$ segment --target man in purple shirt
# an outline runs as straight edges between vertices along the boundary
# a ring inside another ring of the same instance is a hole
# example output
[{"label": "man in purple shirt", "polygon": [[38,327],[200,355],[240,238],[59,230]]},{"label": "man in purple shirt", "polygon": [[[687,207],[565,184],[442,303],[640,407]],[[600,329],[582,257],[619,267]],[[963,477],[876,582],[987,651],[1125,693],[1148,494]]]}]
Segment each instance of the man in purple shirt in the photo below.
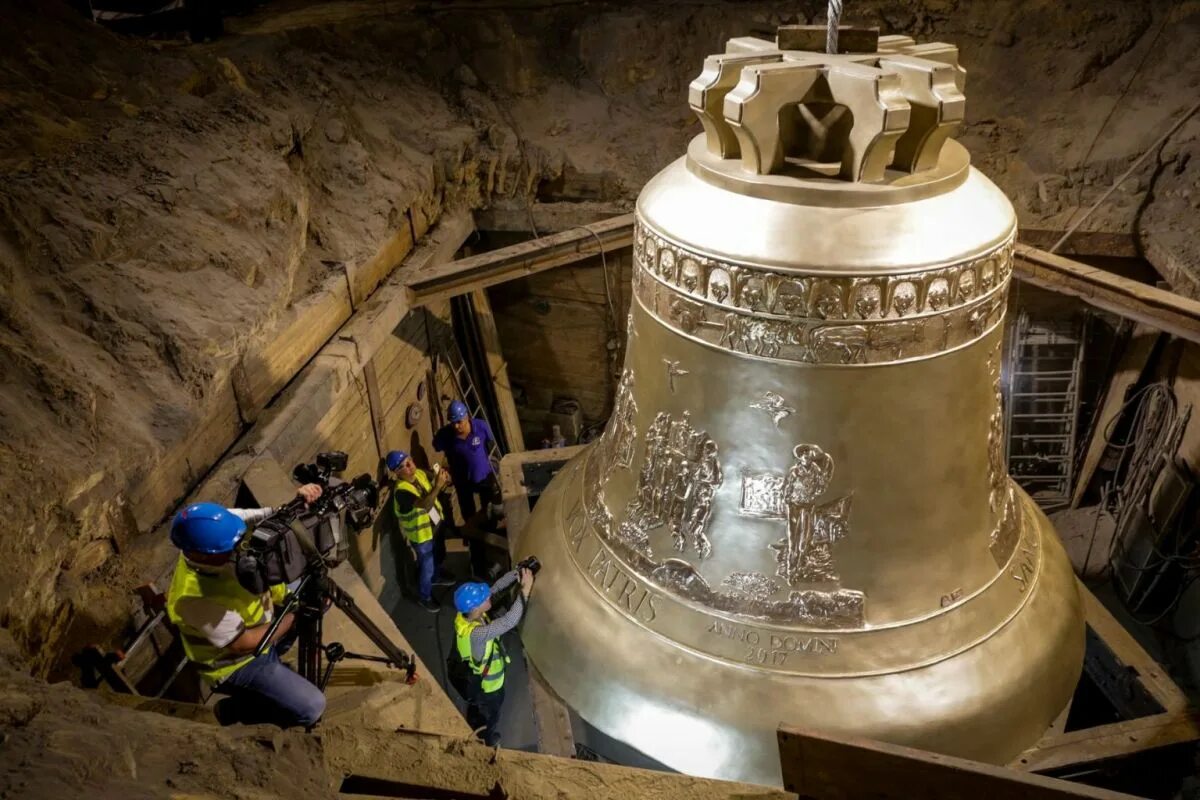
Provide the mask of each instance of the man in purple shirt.
[{"label": "man in purple shirt", "polygon": [[433,441],[434,449],[446,454],[450,473],[464,521],[468,521],[481,508],[485,508],[498,497],[498,486],[488,454],[495,437],[484,419],[471,417],[464,402],[455,399],[450,405],[448,411],[449,423],[437,432]]},{"label": "man in purple shirt", "polygon": [[[464,522],[469,525],[480,508],[485,509],[499,498],[498,484],[489,457],[489,451],[494,439],[490,426],[483,419],[471,417],[465,403],[456,399],[449,405],[448,414],[449,423],[436,433],[433,442],[434,449],[446,454],[450,473]],[[476,575],[485,576],[488,564],[483,547],[473,539],[469,541],[472,569]]]}]

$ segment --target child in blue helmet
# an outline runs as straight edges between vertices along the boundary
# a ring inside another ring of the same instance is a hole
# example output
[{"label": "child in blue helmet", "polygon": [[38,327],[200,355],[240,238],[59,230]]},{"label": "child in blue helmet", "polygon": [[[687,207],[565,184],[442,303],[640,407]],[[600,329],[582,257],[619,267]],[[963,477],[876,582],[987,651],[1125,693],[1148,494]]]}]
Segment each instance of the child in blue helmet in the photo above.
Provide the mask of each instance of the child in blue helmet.
[{"label": "child in blue helmet", "polygon": [[[508,658],[500,637],[516,627],[523,615],[534,581],[534,573],[524,567],[504,574],[489,588],[485,583],[471,582],[459,586],[454,595],[457,614],[454,621],[458,654],[466,663],[472,675],[466,699],[468,703],[468,722],[474,730],[481,732],[481,738],[488,746],[498,746],[500,741],[499,727],[504,696],[504,681]],[[493,621],[488,618],[492,596],[520,581],[520,592],[507,613]]]}]

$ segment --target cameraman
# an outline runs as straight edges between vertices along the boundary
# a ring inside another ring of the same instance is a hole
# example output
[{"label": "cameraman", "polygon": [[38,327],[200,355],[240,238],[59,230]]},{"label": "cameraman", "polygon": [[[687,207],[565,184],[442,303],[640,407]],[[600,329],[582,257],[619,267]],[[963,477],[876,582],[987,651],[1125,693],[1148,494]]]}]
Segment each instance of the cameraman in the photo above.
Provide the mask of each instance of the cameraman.
[{"label": "cameraman", "polygon": [[[282,727],[315,725],[325,709],[325,698],[319,689],[279,661],[279,650],[291,645],[285,639],[295,620],[290,613],[282,620],[266,650],[260,656],[254,656],[272,622],[274,604],[281,603],[288,590],[282,583],[261,595],[250,593],[237,580],[233,566],[234,550],[250,526],[270,517],[275,509],[230,509],[211,502],[192,503],[176,515],[170,533],[171,542],[182,551],[168,592],[166,611],[180,633],[185,653],[216,692],[230,696],[218,704],[217,713],[222,723],[241,722],[246,724],[273,723]],[[310,504],[323,493],[319,484],[305,484],[296,493]]]},{"label": "cameraman", "polygon": [[[467,582],[456,589],[454,599],[457,612],[454,620],[457,650],[472,674],[467,698],[468,706],[467,721],[474,731],[483,730],[482,741],[489,746],[498,746],[500,741],[499,725],[504,695],[504,672],[510,660],[499,637],[518,626],[534,583],[534,573],[523,566],[502,575],[490,588],[485,583]],[[506,614],[494,621],[489,621],[487,613],[492,607],[491,597],[511,586],[517,580],[520,584],[520,592]]]},{"label": "cameraman", "polygon": [[410,542],[418,563],[418,582],[419,604],[426,610],[436,614],[440,607],[431,594],[434,581],[441,582],[434,574],[439,571],[445,556],[445,542],[441,527],[446,518],[438,496],[450,483],[449,474],[436,467],[432,481],[426,472],[418,468],[407,452],[395,450],[386,455],[386,467],[396,477],[392,497],[394,511],[401,531]]}]

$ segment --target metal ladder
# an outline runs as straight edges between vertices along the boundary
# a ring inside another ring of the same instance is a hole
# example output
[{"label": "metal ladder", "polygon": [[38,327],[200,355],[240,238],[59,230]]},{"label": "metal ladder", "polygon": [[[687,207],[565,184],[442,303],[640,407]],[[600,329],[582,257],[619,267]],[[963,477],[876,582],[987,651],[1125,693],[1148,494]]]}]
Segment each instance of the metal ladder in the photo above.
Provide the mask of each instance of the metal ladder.
[{"label": "metal ladder", "polygon": [[1047,512],[1069,505],[1075,474],[1083,349],[1084,318],[1036,317],[1022,310],[1010,340],[1008,363],[1010,374],[1005,411],[1008,468],[1013,478]]}]

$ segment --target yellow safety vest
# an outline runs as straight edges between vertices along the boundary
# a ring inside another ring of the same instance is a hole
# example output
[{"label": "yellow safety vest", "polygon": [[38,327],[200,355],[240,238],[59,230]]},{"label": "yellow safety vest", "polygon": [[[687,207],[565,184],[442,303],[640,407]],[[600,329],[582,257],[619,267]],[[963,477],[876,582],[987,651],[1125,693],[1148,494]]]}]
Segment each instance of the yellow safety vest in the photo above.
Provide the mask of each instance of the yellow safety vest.
[{"label": "yellow safety vest", "polygon": [[[218,684],[253,659],[253,655],[228,653],[225,648],[215,646],[199,631],[182,619],[177,610],[178,603],[185,598],[200,598],[217,603],[239,614],[248,629],[267,624],[264,597],[246,591],[231,572],[223,571],[219,574],[208,574],[193,567],[181,553],[173,576],[166,603],[166,610],[169,618],[179,630],[185,653],[189,659],[197,664],[202,677],[214,684]],[[281,604],[287,592],[286,585],[278,584],[268,590],[273,603]]]},{"label": "yellow safety vest", "polygon": [[483,661],[477,664],[472,657],[470,638],[472,630],[487,621],[486,615],[482,620],[472,621],[467,619],[459,612],[454,620],[458,653],[467,663],[474,674],[481,676],[482,680],[481,684],[483,692],[490,693],[500,690],[504,683],[505,665],[511,662],[498,638],[488,640],[485,646]]},{"label": "yellow safety vest", "polygon": [[[429,541],[433,538],[433,525],[428,511],[415,505],[406,513],[402,513],[396,500],[396,495],[400,492],[406,492],[418,499],[428,495],[433,485],[424,471],[417,468],[414,477],[417,485],[403,480],[396,481],[393,499],[393,509],[398,520],[401,531],[416,545]],[[439,500],[435,500],[434,506],[441,517],[445,518]]]}]

